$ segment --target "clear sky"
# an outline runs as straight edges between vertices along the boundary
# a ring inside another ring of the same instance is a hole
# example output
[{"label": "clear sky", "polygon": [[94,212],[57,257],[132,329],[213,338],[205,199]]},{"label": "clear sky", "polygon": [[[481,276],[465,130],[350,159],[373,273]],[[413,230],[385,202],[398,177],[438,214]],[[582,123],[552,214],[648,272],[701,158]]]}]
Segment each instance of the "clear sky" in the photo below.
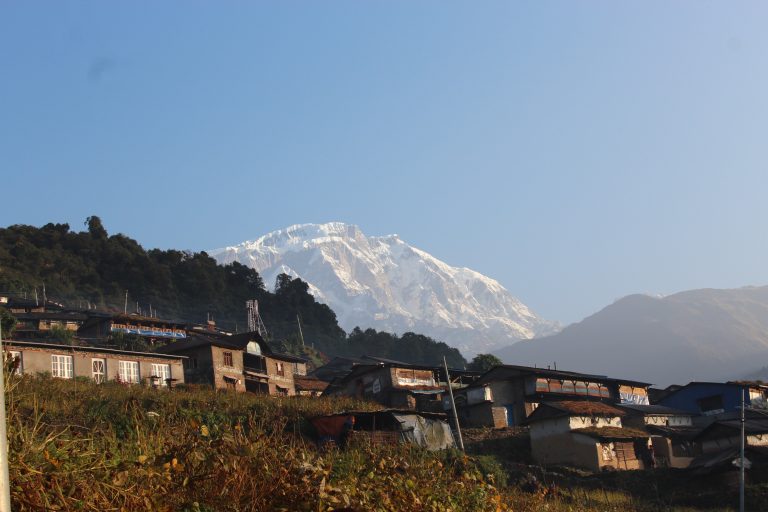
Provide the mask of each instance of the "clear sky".
[{"label": "clear sky", "polygon": [[572,323],[630,292],[667,293],[686,289],[768,284],[768,2],[605,1],[453,2],[404,1],[154,2],[22,1],[0,3],[0,224],[66,222],[79,231],[87,215],[99,215],[110,232],[124,232],[149,247],[201,250],[234,244],[295,223],[341,221],[358,224],[368,235],[396,234],[452,265],[467,266],[495,278],[543,317]]}]

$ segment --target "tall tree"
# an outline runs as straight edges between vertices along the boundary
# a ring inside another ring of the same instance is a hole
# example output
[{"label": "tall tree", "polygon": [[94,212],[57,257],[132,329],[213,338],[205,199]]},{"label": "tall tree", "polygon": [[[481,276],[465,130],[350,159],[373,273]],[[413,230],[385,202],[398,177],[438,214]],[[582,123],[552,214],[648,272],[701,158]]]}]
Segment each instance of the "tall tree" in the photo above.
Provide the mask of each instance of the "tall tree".
[{"label": "tall tree", "polygon": [[477,354],[467,366],[467,369],[475,371],[484,372],[496,366],[502,365],[503,363],[497,356],[490,354]]}]

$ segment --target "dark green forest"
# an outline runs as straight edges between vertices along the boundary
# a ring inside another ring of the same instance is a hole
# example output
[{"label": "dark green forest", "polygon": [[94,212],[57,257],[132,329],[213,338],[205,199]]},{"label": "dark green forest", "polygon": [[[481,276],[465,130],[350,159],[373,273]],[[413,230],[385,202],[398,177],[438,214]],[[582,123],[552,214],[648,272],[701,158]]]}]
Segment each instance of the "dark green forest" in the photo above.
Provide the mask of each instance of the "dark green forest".
[{"label": "dark green forest", "polygon": [[300,320],[306,345],[331,356],[340,355],[358,357],[365,354],[423,364],[438,364],[445,357],[452,367],[463,367],[467,362],[457,350],[423,335],[407,333],[400,336],[371,329],[355,329],[348,336],[338,325],[335,313],[326,305],[318,303],[308,291],[307,283],[286,275],[279,276],[273,292],[268,291],[260,275],[254,270],[236,262],[221,265],[204,252],[153,249],[145,250],[138,242],[123,234],[109,235],[99,218],[93,215],[86,220],[86,231],[72,231],[68,224],[47,224],[41,227],[15,225],[0,229],[0,292],[42,296],[43,286],[48,299],[61,302],[72,308],[94,307],[122,312],[128,292],[128,311],[148,313],[150,307],[161,318],[202,324],[211,316],[219,328],[242,332],[246,325],[245,301],[256,298],[271,339],[283,349],[296,353],[303,352],[297,328]]}]

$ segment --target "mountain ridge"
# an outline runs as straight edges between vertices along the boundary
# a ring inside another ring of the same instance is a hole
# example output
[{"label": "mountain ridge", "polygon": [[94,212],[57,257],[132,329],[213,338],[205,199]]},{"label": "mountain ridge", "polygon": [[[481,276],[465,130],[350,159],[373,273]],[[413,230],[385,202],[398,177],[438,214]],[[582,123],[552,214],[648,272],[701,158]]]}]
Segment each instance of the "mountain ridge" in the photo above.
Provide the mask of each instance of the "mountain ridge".
[{"label": "mountain ridge", "polygon": [[348,331],[357,326],[384,329],[394,332],[417,331],[442,340],[470,355],[488,350],[510,342],[556,331],[559,324],[538,318],[525,304],[508,292],[498,281],[465,267],[454,267],[420,249],[410,246],[397,235],[366,236],[358,226],[339,222],[321,224],[297,224],[236,245],[207,251],[222,264],[237,261],[258,271],[267,282],[282,272],[307,281],[314,296],[337,312],[340,325]]},{"label": "mountain ridge", "polygon": [[737,379],[764,366],[768,353],[768,286],[758,287],[751,286],[735,289],[717,289],[709,288],[685,291],[659,298],[640,294],[627,295],[581,321],[567,326],[559,333],[510,346],[494,352],[505,362],[519,364],[552,364],[555,357],[558,367],[585,372],[621,375],[662,385],[700,380],[720,381]]}]

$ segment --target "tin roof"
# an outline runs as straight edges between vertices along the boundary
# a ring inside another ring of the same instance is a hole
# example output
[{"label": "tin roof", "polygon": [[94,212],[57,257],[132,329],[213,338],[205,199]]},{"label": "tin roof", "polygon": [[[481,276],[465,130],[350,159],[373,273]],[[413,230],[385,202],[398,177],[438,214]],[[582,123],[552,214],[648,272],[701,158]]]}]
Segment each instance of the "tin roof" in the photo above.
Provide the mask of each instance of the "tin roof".
[{"label": "tin roof", "polygon": [[618,384],[622,384],[640,387],[647,387],[651,385],[645,382],[614,378],[603,375],[599,375],[560,370],[514,365],[501,365],[490,369],[478,378],[474,385],[479,385],[488,382],[528,376],[537,376],[546,377],[564,380],[573,379],[600,382],[608,382]]},{"label": "tin roof", "polygon": [[10,346],[38,348],[61,351],[88,352],[97,352],[128,355],[169,359],[186,359],[186,356],[155,352],[143,352],[115,349],[90,345],[80,345],[74,346],[58,344],[23,341],[11,340],[3,340],[4,346]]}]

